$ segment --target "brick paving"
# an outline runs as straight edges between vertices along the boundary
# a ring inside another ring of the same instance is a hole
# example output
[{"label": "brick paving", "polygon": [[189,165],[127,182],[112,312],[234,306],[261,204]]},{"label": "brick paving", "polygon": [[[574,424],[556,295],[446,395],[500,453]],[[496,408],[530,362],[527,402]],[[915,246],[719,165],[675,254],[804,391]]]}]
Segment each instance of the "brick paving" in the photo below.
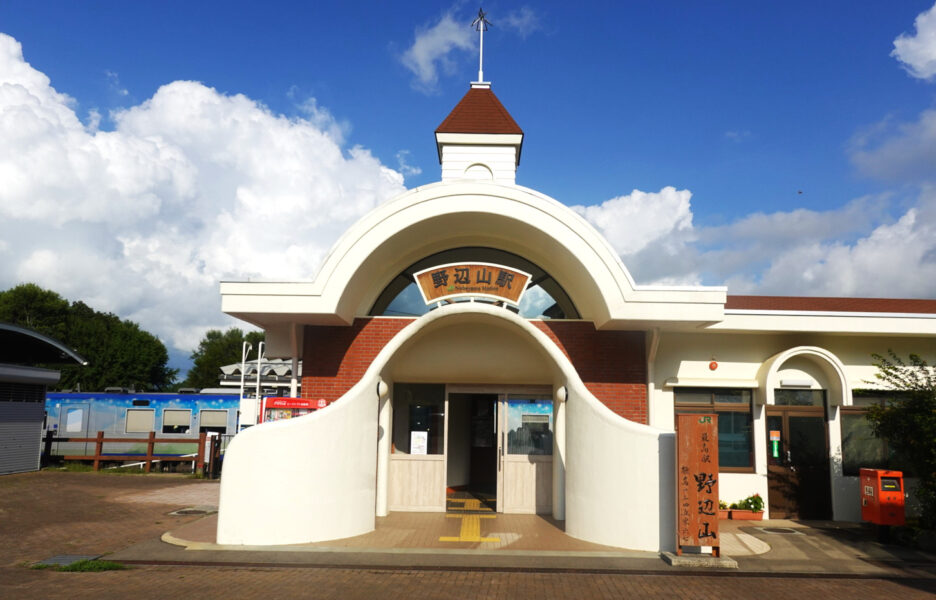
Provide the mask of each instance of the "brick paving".
[{"label": "brick paving", "polygon": [[103,554],[158,538],[161,533],[197,520],[198,516],[168,516],[169,511],[204,503],[217,493],[217,483],[160,475],[145,476],[44,472],[0,477],[0,599],[45,598],[59,595],[71,598],[277,598],[281,597],[394,599],[427,598],[690,598],[697,600],[712,598],[788,598],[806,594],[824,598],[934,598],[934,579],[900,579],[749,576],[742,573],[711,575],[674,571],[670,574],[559,572],[461,568],[411,569],[310,567],[302,568],[225,566],[140,566],[130,570],[95,573],[66,573],[32,570],[24,565],[57,554]]},{"label": "brick paving", "polygon": [[142,567],[131,570],[96,573],[57,573],[20,569],[15,581],[0,581],[0,591],[4,598],[46,598],[56,595],[79,599],[140,598],[241,598],[245,599],[296,598],[346,599],[357,598],[392,600],[468,598],[502,599],[599,598],[658,598],[704,600],[756,597],[760,600],[801,598],[843,599],[892,597],[907,600],[933,598],[933,588],[924,589],[921,582],[872,579],[788,578],[563,573],[497,572],[354,569],[295,569],[216,567]]}]

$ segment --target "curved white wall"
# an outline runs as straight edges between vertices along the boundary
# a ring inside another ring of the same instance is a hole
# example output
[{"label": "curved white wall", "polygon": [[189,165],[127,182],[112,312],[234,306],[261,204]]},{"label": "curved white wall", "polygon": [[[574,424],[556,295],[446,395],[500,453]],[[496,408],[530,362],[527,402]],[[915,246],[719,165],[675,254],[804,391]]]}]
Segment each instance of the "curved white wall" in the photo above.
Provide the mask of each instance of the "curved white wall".
[{"label": "curved white wall", "polygon": [[[565,506],[566,533],[585,541],[643,550],[672,549],[674,542],[674,435],[628,421],[613,413],[588,392],[569,360],[543,332],[508,310],[478,303],[459,303],[436,309],[405,327],[382,349],[359,384],[326,409],[298,419],[261,425],[239,434],[228,448],[222,481],[217,541],[223,544],[270,545],[321,541],[358,535],[374,529],[377,496],[386,497],[376,485],[386,486],[386,473],[378,473],[377,439],[378,381],[394,355],[410,342],[432,333],[435,328],[471,321],[511,328],[537,353],[544,354],[557,386],[566,386],[565,490],[558,490],[554,505]],[[289,519],[266,519],[272,507]]]},{"label": "curved white wall", "polygon": [[588,392],[579,380],[568,388],[566,427],[566,534],[595,543],[651,551],[673,550],[675,545],[675,435],[623,419],[614,413]]},{"label": "curved white wall", "polygon": [[218,544],[257,545],[276,545],[314,542],[349,537],[372,531],[375,523],[375,492],[377,437],[377,378],[373,375],[364,378],[339,400],[323,410],[295,419],[267,423],[250,428],[237,435],[227,448],[221,486],[217,538]]}]

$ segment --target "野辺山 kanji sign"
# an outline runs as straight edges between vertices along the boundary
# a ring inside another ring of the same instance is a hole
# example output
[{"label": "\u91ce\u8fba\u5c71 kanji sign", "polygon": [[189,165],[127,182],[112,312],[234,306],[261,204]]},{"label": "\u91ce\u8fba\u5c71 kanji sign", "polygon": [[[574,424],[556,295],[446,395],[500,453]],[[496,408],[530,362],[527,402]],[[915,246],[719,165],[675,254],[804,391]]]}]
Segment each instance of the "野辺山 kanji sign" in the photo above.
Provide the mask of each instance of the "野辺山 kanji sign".
[{"label": "\u91ce\u8fba\u5c71 kanji sign", "polygon": [[713,554],[718,557],[720,549],[718,511],[719,505],[718,482],[718,443],[717,414],[679,414],[677,418],[677,552],[681,553],[682,546],[709,546],[713,548]]},{"label": "\u91ce\u8fba\u5c71 kanji sign", "polygon": [[415,273],[414,277],[426,304],[437,302],[459,297],[482,297],[518,305],[532,275],[522,271],[500,265],[485,263],[455,263],[432,267]]}]

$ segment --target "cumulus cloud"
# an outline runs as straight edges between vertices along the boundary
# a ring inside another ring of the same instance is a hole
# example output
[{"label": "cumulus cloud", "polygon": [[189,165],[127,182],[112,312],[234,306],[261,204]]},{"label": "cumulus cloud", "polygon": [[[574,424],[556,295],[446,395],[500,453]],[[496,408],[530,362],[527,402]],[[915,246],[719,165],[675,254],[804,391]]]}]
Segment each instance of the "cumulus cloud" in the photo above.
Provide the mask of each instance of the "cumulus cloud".
[{"label": "cumulus cloud", "polygon": [[[784,295],[794,294],[828,296],[909,297],[936,297],[936,190],[925,189],[912,207],[905,211],[895,222],[878,225],[867,234],[850,243],[837,240],[812,240],[804,235],[798,242],[777,253],[756,276],[737,276],[728,279],[729,288],[735,293],[749,292]],[[829,215],[828,224],[832,225],[835,215]]]},{"label": "cumulus cloud", "polygon": [[936,3],[930,9],[919,14],[914,21],[916,32],[913,36],[903,33],[894,40],[894,48],[890,55],[899,60],[910,75],[918,79],[930,80],[936,77]]},{"label": "cumulus cloud", "polygon": [[668,186],[657,192],[645,192],[634,189],[630,194],[613,198],[597,205],[571,207],[593,225],[609,242],[618,253],[633,276],[642,284],[697,284],[701,280],[694,260],[687,260],[687,256],[694,253],[690,248],[695,236],[692,220],[691,192]]},{"label": "cumulus cloud", "polygon": [[933,181],[936,177],[936,110],[932,109],[922,112],[916,121],[905,123],[896,123],[891,119],[887,119],[857,134],[849,143],[850,157],[853,163],[863,174],[887,180],[908,181]]},{"label": "cumulus cloud", "polygon": [[748,214],[722,226],[694,226],[690,191],[667,187],[656,193],[638,191],[589,207],[572,207],[606,237],[639,284],[728,285],[730,293],[821,296],[936,297],[936,188],[926,188],[892,219],[889,215],[895,202],[886,195],[858,198],[837,209],[820,211],[806,209]]},{"label": "cumulus cloud", "polygon": [[199,82],[177,81],[163,86],[147,101],[112,114],[114,131],[98,131],[99,117],[92,112],[85,126],[74,113],[75,101],[56,91],[47,77],[24,60],[19,42],[0,33],[0,187],[0,288],[30,281],[136,321],[182,351],[193,348],[206,328],[226,326],[230,321],[219,312],[218,280],[253,278],[312,278],[330,244],[355,220],[382,201],[403,191],[403,175],[384,166],[366,148],[342,148],[344,127],[311,100],[301,118],[287,118],[242,95],[225,95]]},{"label": "cumulus cloud", "polygon": [[474,36],[467,22],[456,21],[451,12],[445,12],[433,26],[417,29],[413,44],[401,55],[402,64],[415,75],[413,86],[420,91],[427,92],[435,91],[438,82],[440,69],[443,73],[452,73],[456,67],[452,55],[460,51],[467,51],[475,48]]},{"label": "cumulus cloud", "polygon": [[692,230],[692,216],[690,204],[691,194],[690,190],[677,190],[669,185],[656,193],[633,190],[630,194],[613,198],[597,205],[571,207],[597,228],[622,256],[633,254],[647,246],[651,242],[681,231]]}]

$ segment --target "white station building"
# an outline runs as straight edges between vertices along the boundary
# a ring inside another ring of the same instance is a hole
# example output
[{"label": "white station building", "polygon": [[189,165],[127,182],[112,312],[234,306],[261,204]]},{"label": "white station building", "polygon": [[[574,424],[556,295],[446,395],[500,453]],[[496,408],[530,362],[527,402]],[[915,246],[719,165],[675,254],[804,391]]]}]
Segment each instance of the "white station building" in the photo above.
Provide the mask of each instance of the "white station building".
[{"label": "white station building", "polygon": [[[889,449],[870,436],[862,411],[888,394],[873,391],[872,353],[915,353],[936,360],[936,300],[732,296],[725,287],[639,286],[607,241],[580,216],[559,201],[515,182],[524,135],[486,83],[475,83],[435,133],[442,170],[441,182],[413,189],[381,205],[350,228],[333,247],[313,282],[222,282],[222,311],[266,330],[268,356],[303,361],[301,396],[329,403],[309,416],[255,426],[238,435],[228,447],[222,481],[217,540],[220,544],[271,545],[324,541],[367,533],[390,511],[445,511],[447,490],[465,489],[487,494],[499,513],[545,513],[563,522],[566,534],[589,542],[655,552],[675,548],[675,414],[685,412],[718,413],[720,497],[729,503],[757,493],[767,501],[766,516],[858,521],[860,514],[857,468],[889,465]],[[289,519],[268,519],[258,507],[273,507]]]}]

